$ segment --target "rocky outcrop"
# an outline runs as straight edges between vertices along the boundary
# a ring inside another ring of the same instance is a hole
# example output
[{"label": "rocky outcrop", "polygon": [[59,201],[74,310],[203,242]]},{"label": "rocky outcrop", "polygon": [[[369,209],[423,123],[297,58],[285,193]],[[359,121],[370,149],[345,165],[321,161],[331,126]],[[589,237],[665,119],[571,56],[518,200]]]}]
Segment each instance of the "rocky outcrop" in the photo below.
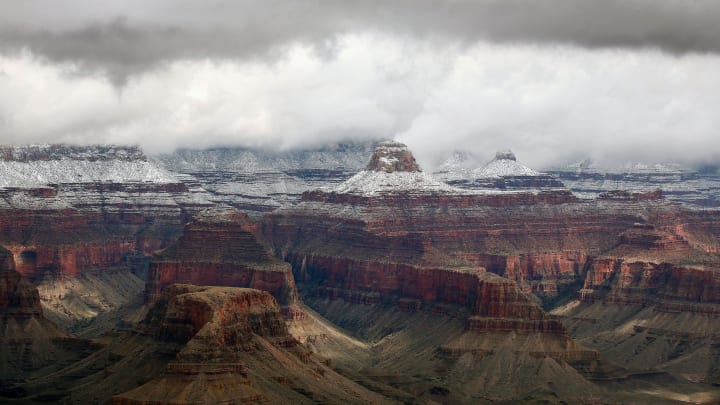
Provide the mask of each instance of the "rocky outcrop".
[{"label": "rocky outcrop", "polygon": [[10,384],[0,383],[0,397],[21,395],[24,391],[13,384],[14,379],[21,378],[28,373],[49,365],[60,359],[77,358],[77,354],[65,348],[62,340],[67,338],[66,334],[44,318],[38,291],[27,279],[14,270],[14,265],[11,253],[1,248],[0,250],[0,382],[7,378]]},{"label": "rocky outcrop", "polygon": [[157,340],[172,342],[182,345],[174,360],[167,364],[164,374],[137,388],[113,397],[113,404],[145,404],[240,403],[272,403],[283,402],[302,403],[359,401],[383,402],[382,397],[368,391],[337,374],[317,359],[289,335],[278,305],[271,295],[265,292],[250,289],[185,285],[172,285],[167,288],[151,310],[143,323],[143,333],[149,334]]},{"label": "rocky outcrop", "polygon": [[393,141],[385,141],[378,144],[366,168],[369,171],[375,171],[388,173],[401,172],[420,172],[421,170],[414,157],[405,144]]},{"label": "rocky outcrop", "polygon": [[299,312],[293,310],[298,302],[298,298],[290,265],[273,258],[269,249],[259,238],[256,225],[245,214],[212,211],[200,217],[194,222],[186,226],[183,235],[178,242],[154,256],[149,268],[146,289],[146,302],[153,303],[160,295],[165,286],[175,283],[189,283],[197,285],[209,285],[253,288],[270,292],[287,311],[294,316],[301,316]]}]

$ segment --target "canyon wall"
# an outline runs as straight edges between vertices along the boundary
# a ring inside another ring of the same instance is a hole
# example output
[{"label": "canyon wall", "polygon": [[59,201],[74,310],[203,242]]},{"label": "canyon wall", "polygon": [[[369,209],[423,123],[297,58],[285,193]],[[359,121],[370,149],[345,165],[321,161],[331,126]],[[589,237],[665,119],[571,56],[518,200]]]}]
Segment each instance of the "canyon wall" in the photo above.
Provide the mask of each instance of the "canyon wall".
[{"label": "canyon wall", "polygon": [[146,302],[151,303],[157,299],[165,286],[175,283],[187,283],[201,285],[244,287],[253,288],[269,292],[277,299],[289,316],[302,316],[297,309],[298,297],[290,265],[273,258],[269,249],[259,238],[256,224],[250,221],[247,215],[234,213],[211,213],[200,217],[194,222],[186,226],[182,237],[174,244],[154,256],[149,268],[145,292]]}]

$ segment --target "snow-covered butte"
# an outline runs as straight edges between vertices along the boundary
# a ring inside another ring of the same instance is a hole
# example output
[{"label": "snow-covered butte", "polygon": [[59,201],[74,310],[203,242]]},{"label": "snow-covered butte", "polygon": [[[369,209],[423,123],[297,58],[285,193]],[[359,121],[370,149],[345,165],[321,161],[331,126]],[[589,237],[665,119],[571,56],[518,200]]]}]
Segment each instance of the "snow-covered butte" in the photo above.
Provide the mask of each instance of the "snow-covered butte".
[{"label": "snow-covered butte", "polygon": [[448,193],[457,194],[465,192],[436,179],[432,175],[422,172],[412,153],[405,144],[393,141],[385,141],[378,144],[365,170],[360,172],[331,190],[332,192],[340,194],[353,194],[367,196],[373,196],[391,193]]},{"label": "snow-covered butte", "polygon": [[522,164],[517,162],[515,155],[511,150],[497,152],[495,158],[483,167],[473,170],[472,176],[476,178],[494,178],[520,176],[538,176],[542,174]]}]

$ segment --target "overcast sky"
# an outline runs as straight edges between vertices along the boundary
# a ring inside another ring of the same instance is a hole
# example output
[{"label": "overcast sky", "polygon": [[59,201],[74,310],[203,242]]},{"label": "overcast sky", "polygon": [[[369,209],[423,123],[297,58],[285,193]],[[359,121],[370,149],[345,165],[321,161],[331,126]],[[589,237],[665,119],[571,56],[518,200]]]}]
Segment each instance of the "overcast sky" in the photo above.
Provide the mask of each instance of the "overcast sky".
[{"label": "overcast sky", "polygon": [[589,157],[601,162],[678,162],[688,164],[720,163],[720,0],[367,0],[363,1],[279,0],[51,1],[25,0],[0,2],[0,144],[63,142],[139,144],[150,153],[168,152],[178,147],[245,146],[288,149],[314,146],[339,140],[393,138],[409,144],[425,167],[433,165],[457,148],[490,160],[497,149],[512,148],[521,160],[539,169]]}]

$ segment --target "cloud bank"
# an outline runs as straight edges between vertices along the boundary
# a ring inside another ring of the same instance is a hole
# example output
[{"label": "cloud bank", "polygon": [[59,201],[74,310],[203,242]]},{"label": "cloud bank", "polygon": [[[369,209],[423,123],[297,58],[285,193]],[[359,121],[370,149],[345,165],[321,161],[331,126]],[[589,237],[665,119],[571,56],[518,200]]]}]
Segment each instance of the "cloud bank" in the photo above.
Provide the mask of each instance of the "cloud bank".
[{"label": "cloud bank", "polygon": [[533,0],[439,1],[420,0],[344,2],[336,1],[156,1],[69,1],[59,10],[56,2],[31,0],[0,5],[0,143],[31,143],[46,142],[139,144],[153,154],[181,147],[242,146],[290,149],[349,139],[396,138],[409,144],[427,168],[455,149],[465,149],[490,159],[496,149],[512,147],[521,160],[539,168],[588,157],[607,162],[677,162],[689,164],[714,163],[720,158],[720,148],[716,144],[720,105],[720,7],[717,1],[643,0]]}]

